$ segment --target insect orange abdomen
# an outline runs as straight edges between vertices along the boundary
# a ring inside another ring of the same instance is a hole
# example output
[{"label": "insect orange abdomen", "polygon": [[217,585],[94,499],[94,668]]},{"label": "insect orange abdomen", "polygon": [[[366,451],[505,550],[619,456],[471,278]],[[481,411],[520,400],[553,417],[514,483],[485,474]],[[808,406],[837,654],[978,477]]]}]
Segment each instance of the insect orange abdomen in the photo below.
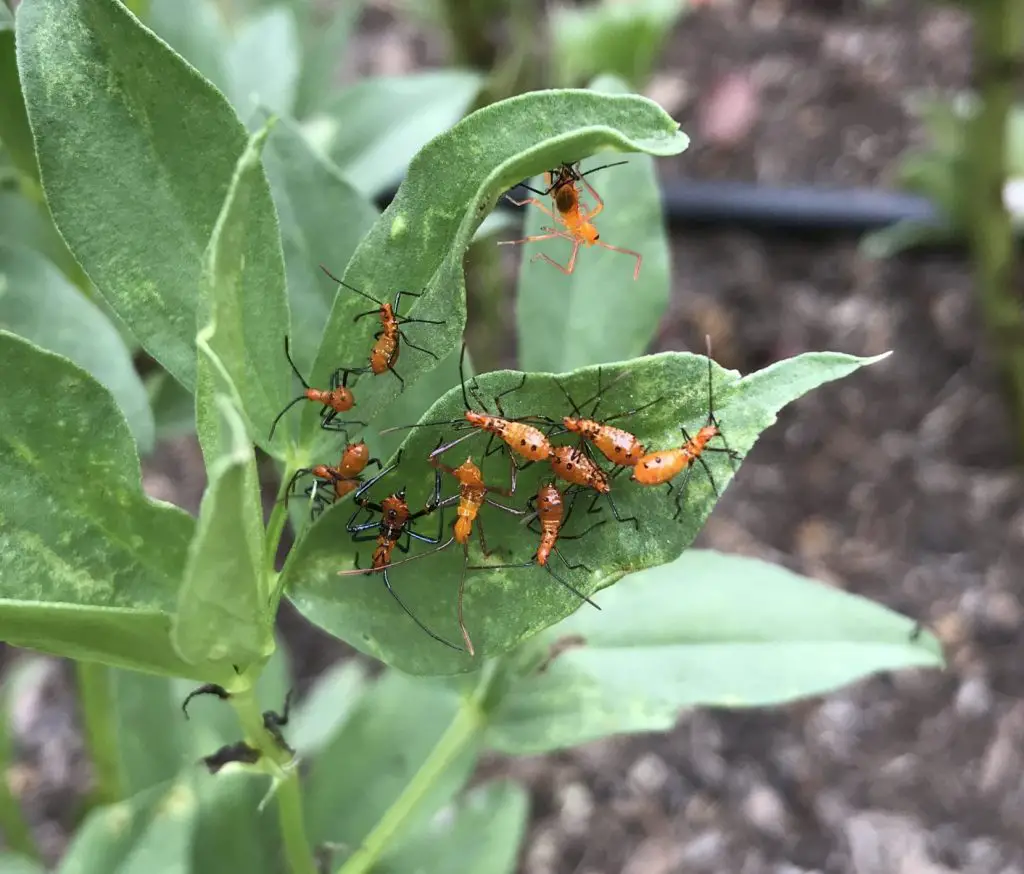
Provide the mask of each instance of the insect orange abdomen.
[{"label": "insect orange abdomen", "polygon": [[545,565],[556,544],[563,518],[564,505],[561,492],[552,484],[542,484],[538,490],[536,503],[538,517],[541,527],[541,539],[536,555],[537,564]]},{"label": "insect orange abdomen", "polygon": [[553,447],[549,460],[556,475],[560,478],[570,483],[590,488],[603,494],[610,491],[610,484],[606,473],[590,458],[577,448],[572,446]]},{"label": "insect orange abdomen", "polygon": [[592,444],[610,461],[617,465],[628,466],[635,464],[637,459],[646,454],[645,448],[635,436],[629,432],[591,420],[564,416],[563,423],[568,430],[578,434]]},{"label": "insect orange abdomen", "polygon": [[643,485],[659,485],[670,481],[688,466],[696,458],[684,447],[674,449],[651,452],[637,460],[633,468],[631,479]]},{"label": "insect orange abdomen", "polygon": [[552,450],[550,442],[545,434],[535,427],[518,422],[508,421],[504,431],[499,434],[509,448],[530,461],[545,461],[550,457]]},{"label": "insect orange abdomen", "polygon": [[365,469],[369,460],[369,451],[368,447],[364,441],[347,445],[342,454],[339,471],[348,476],[353,476],[357,475]]},{"label": "insect orange abdomen", "polygon": [[352,492],[358,487],[360,483],[358,479],[353,477],[336,480],[334,484],[334,490],[337,498],[339,499]]},{"label": "insect orange abdomen", "polygon": [[382,535],[378,539],[376,547],[373,553],[371,564],[372,568],[379,568],[389,563],[394,546],[396,542]]}]

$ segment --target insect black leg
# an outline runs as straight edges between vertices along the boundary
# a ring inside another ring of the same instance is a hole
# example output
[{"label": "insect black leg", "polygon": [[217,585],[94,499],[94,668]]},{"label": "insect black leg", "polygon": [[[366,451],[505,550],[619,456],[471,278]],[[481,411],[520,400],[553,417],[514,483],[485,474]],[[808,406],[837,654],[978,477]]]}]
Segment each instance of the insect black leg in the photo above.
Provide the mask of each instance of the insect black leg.
[{"label": "insect black leg", "polygon": [[523,372],[522,379],[518,385],[505,390],[494,397],[494,401],[499,413],[503,418],[507,418],[506,414],[501,403],[501,399],[505,396],[519,390],[525,385],[527,374]]},{"label": "insect black leg", "polygon": [[393,589],[389,581],[387,568],[382,571],[383,580],[388,591],[408,616],[426,633],[432,638],[450,648],[459,652],[465,652],[463,648],[451,643],[434,633],[415,616]]},{"label": "insect black leg", "polygon": [[424,348],[416,345],[409,341],[406,335],[401,330],[399,333],[404,342],[407,347],[424,353],[430,356],[435,360],[439,360],[438,356],[430,350]]},{"label": "insect black leg", "polygon": [[[566,580],[561,577],[551,568],[550,564],[544,564],[545,569],[555,580],[582,600],[599,610],[601,609],[599,605]],[[557,548],[554,551],[559,554]]]},{"label": "insect black leg", "polygon": [[401,385],[401,390],[404,391],[405,387],[405,382],[404,380],[393,366],[388,367],[388,369],[399,381]]}]

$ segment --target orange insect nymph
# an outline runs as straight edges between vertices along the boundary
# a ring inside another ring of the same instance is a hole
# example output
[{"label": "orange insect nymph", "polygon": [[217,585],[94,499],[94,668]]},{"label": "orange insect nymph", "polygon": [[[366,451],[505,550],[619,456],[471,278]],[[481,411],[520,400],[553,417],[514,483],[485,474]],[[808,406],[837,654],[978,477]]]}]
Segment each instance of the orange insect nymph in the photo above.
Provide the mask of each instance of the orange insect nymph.
[{"label": "orange insect nymph", "polygon": [[379,300],[371,295],[342,281],[321,265],[323,272],[331,279],[340,285],[376,303],[378,307],[358,314],[353,318],[354,323],[367,316],[377,316],[382,327],[374,336],[374,344],[370,353],[368,370],[376,376],[389,371],[398,379],[403,389],[405,385],[404,380],[394,367],[400,356],[400,341],[404,341],[406,345],[438,360],[438,356],[431,351],[412,343],[402,329],[402,325],[415,324],[425,324],[440,325],[445,324],[443,320],[416,319],[399,316],[399,312],[402,296],[421,297],[419,293],[408,291],[397,291],[393,304]]},{"label": "orange insect nymph", "polygon": [[[412,539],[435,545],[441,543],[443,526],[443,512],[439,514],[439,529],[437,537],[430,537],[415,531],[412,526],[419,519],[439,509],[441,472],[436,471],[434,495],[420,511],[411,512],[406,500],[404,488],[387,496],[379,503],[368,500],[362,496],[382,478],[396,468],[402,456],[400,451],[395,462],[361,485],[353,496],[356,508],[345,527],[355,542],[375,541],[370,569],[360,569],[357,553],[355,569],[338,571],[339,576],[379,572],[389,593],[412,620],[432,638],[457,651],[464,651],[460,647],[437,635],[421,622],[392,588],[388,573],[390,568],[408,561],[418,560],[447,546],[450,540],[430,553],[424,553],[399,562],[391,562],[391,556],[396,548],[407,553]],[[380,519],[359,523],[355,522],[359,515],[365,512],[379,515]],[[405,535],[406,543],[400,541]]]},{"label": "orange insect nymph", "polygon": [[564,515],[564,503],[562,494],[553,483],[540,485],[536,498],[536,508],[537,516],[541,530],[541,540],[536,553],[536,560],[538,564],[545,566],[558,539]]},{"label": "orange insect nymph", "polygon": [[558,477],[572,484],[589,488],[601,494],[608,494],[611,490],[610,482],[607,473],[578,446],[559,446],[553,448],[549,459],[552,469]]},{"label": "orange insect nymph", "polygon": [[[581,174],[577,165],[563,165],[558,171],[548,171],[549,188],[544,192],[525,186],[529,190],[542,195],[552,193],[553,211],[534,196],[519,201],[506,194],[506,198],[516,206],[534,205],[558,223],[563,228],[541,227],[544,233],[510,241],[499,241],[499,245],[513,245],[559,238],[567,239],[574,244],[568,263],[563,265],[543,253],[534,256],[532,260],[542,260],[551,264],[567,275],[574,273],[577,255],[581,246],[591,247],[595,245],[614,251],[633,256],[636,260],[634,271],[634,281],[638,278],[642,260],[640,253],[600,241],[600,235],[592,220],[604,210],[604,201],[584,177],[590,173],[605,167],[599,167]],[[583,185],[594,200],[595,206],[589,210],[582,206],[576,186],[577,181]]]},{"label": "orange insect nymph", "polygon": [[363,471],[370,461],[369,449],[366,443],[362,440],[356,443],[349,443],[343,451],[338,468],[342,473],[351,476],[357,475]]},{"label": "orange insect nymph", "polygon": [[340,368],[332,373],[330,379],[330,388],[326,390],[312,388],[298,370],[290,354],[289,340],[286,334],[284,342],[286,358],[293,372],[303,386],[304,391],[288,403],[273,420],[268,439],[272,439],[278,423],[287,411],[297,403],[306,400],[321,404],[321,427],[328,430],[345,432],[345,425],[364,425],[367,423],[355,421],[344,422],[337,419],[337,415],[352,409],[356,402],[352,392],[347,386],[347,380],[351,374],[361,372],[357,369]]},{"label": "orange insect nymph", "polygon": [[692,436],[681,426],[684,443],[679,447],[651,451],[637,460],[630,479],[641,485],[652,486],[668,484],[670,493],[673,488],[672,479],[685,472],[676,500],[676,519],[682,512],[682,498],[695,465],[699,463],[704,470],[715,494],[720,494],[712,473],[704,457],[705,453],[718,452],[726,454],[732,464],[740,455],[726,445],[722,448],[708,446],[709,442],[716,437],[725,439],[714,413],[710,337],[707,341],[708,385],[708,416],[705,424]]}]

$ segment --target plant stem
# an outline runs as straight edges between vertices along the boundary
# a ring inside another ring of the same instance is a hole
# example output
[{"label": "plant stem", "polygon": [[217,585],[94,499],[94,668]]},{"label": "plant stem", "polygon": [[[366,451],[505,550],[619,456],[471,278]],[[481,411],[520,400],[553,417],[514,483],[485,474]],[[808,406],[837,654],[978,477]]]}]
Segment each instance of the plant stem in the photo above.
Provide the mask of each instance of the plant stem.
[{"label": "plant stem", "polygon": [[[13,760],[13,749],[11,739],[9,718],[0,718],[0,823],[5,843],[9,848],[22,855],[38,861],[40,856],[30,829],[24,817],[19,801],[11,787],[8,777]],[[10,706],[8,702],[8,714]]]},{"label": "plant stem", "polygon": [[971,173],[968,190],[971,239],[982,312],[995,356],[1009,392],[1012,411],[1016,419],[1020,452],[1024,453],[1024,305],[1013,289],[1015,253],[1012,222],[1003,200],[1003,189],[1007,179],[1007,139],[1008,123],[1013,104],[1015,73],[1024,51],[1024,5],[1018,0],[986,0],[973,5],[975,33],[975,63],[980,105],[971,125],[968,144]]},{"label": "plant stem", "polygon": [[274,762],[282,771],[274,798],[278,811],[279,822],[287,863],[287,870],[292,874],[317,874],[315,862],[307,839],[298,770],[291,761],[291,754],[277,745],[272,735],[266,729],[252,688],[232,696],[231,703],[236,711],[248,741],[256,745],[264,756]]},{"label": "plant stem", "polygon": [[288,868],[291,874],[316,874],[316,864],[310,849],[308,838],[306,833],[298,769],[292,769],[278,788],[276,798],[280,825]]},{"label": "plant stem", "polygon": [[78,661],[76,665],[78,692],[86,745],[94,768],[95,784],[90,800],[90,807],[117,802],[124,797],[118,741],[118,734],[115,722],[116,705],[113,699],[110,668],[97,663]]},{"label": "plant stem", "polygon": [[484,726],[485,718],[481,704],[485,682],[476,693],[464,699],[455,717],[411,781],[367,836],[360,846],[338,870],[337,874],[367,874],[429,790],[451,765],[468,744],[472,742]]}]

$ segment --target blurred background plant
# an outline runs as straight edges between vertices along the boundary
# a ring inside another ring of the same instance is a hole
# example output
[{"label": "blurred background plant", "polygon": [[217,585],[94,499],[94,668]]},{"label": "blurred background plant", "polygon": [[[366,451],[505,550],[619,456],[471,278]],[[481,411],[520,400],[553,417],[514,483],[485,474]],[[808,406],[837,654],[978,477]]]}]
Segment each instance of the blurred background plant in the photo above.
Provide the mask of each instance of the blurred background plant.
[{"label": "blurred background plant", "polygon": [[[684,2],[549,4],[510,0],[440,0],[436,2],[348,3],[134,0],[131,9],[225,93],[248,123],[258,102],[296,120],[306,146],[322,160],[302,185],[333,185],[337,205],[328,215],[287,215],[291,180],[275,175],[272,155],[266,161],[286,241],[309,262],[344,263],[382,201],[386,200],[419,147],[478,105],[535,87],[586,84],[598,73],[615,73],[640,90],[650,87],[662,45],[689,10]],[[219,848],[229,834],[257,872],[274,856],[273,829],[247,816],[264,789],[256,778],[233,774],[216,789],[217,799],[181,791],[197,775],[181,773],[181,763],[206,753],[231,731],[218,722],[216,702],[198,702],[194,723],[179,723],[177,705],[185,686],[111,670],[97,676],[80,667],[80,686],[110,705],[120,729],[117,739],[89,738],[96,770],[94,805],[146,789],[125,805],[97,810],[75,839],[67,871],[150,870],[156,855],[185,858],[192,871],[218,870]],[[56,231],[42,200],[23,109],[18,107],[12,22],[0,12],[0,268],[6,287],[28,274],[36,287],[48,289],[44,322],[35,310],[19,313],[10,296],[0,295],[0,325],[73,359],[109,387],[127,412],[142,450],[195,430],[192,398],[147,356],[92,289]],[[1005,96],[1013,81],[1003,73],[995,93],[978,80],[981,103],[933,104],[924,121],[935,134],[935,152],[908,160],[905,183],[929,197],[949,221],[946,230],[911,231],[908,225],[871,243],[891,256],[907,241],[969,237],[979,268],[978,294],[1001,340],[996,344],[1019,409],[1024,410],[1019,353],[1024,335],[1015,328],[1021,300],[1005,244],[1010,218],[964,168],[984,153],[984,178],[1004,183],[1021,170]],[[425,702],[395,674],[376,684],[353,661],[326,674],[310,687],[307,661],[295,672],[308,686],[289,740],[310,750],[322,774],[309,790],[330,795],[310,808],[337,811],[338,822],[308,823],[311,840],[348,835],[356,842],[423,761],[398,728],[413,721],[426,725],[440,698]],[[391,871],[428,863],[427,870],[458,870],[475,850],[474,873],[512,870],[529,815],[525,796],[514,782],[480,786],[442,817],[444,839],[404,846]],[[470,342],[479,370],[508,359],[511,317],[506,289],[510,275],[489,237],[513,221],[496,213],[469,256]],[[384,15],[388,27],[431,28],[445,39],[417,46],[428,72],[395,71],[360,79],[350,40],[358,23]],[[26,700],[57,683],[52,665],[28,659],[35,693],[11,679],[8,700]],[[34,854],[31,838],[11,804],[0,803],[6,840],[11,848]],[[340,782],[334,779],[353,746],[363,749],[369,737],[380,739],[380,751],[366,752],[365,771]],[[148,829],[159,811],[171,809],[198,829],[194,838]],[[284,646],[259,700],[282,701],[288,673]],[[325,293],[305,288],[307,325],[324,318]],[[104,361],[132,355],[142,381],[132,380],[117,362],[105,379]],[[67,837],[47,821],[42,829],[49,860]],[[110,850],[110,822],[131,822],[131,839]],[[993,50],[994,29],[979,28],[979,53],[1006,54],[1009,42]],[[722,319],[713,306],[694,317],[701,331]],[[972,130],[987,137],[985,152],[963,150]],[[815,554],[813,530],[795,540],[804,557]],[[438,392],[455,382],[451,367],[439,372]],[[383,773],[395,783],[367,802]],[[495,841],[480,842],[481,823],[492,824]],[[0,871],[34,871],[10,859]],[[53,314],[63,314],[70,327],[54,331]],[[1004,22],[998,32],[1010,37],[1022,31]],[[799,447],[820,438],[792,435]],[[431,861],[440,844],[452,855]],[[570,797],[576,783],[553,790]],[[729,331],[720,345],[729,353]]]}]

